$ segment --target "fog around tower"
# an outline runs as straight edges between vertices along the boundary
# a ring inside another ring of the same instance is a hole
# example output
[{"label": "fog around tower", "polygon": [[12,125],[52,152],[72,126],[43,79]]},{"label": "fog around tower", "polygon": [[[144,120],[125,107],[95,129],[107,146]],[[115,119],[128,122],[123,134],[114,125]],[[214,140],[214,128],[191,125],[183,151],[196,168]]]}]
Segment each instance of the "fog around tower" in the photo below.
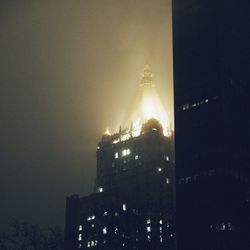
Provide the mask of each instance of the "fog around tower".
[{"label": "fog around tower", "polygon": [[5,225],[12,217],[47,225],[64,224],[65,197],[74,193],[85,195],[93,190],[96,162],[95,156],[97,144],[107,127],[112,131],[118,131],[121,124],[126,121],[131,106],[136,95],[141,78],[140,74],[145,64],[149,63],[154,75],[154,80],[163,105],[172,125],[173,123],[172,49],[171,6],[170,0],[119,0],[49,1],[1,1],[0,16],[1,37],[0,42],[1,122],[1,177],[0,187],[1,193],[0,224]]},{"label": "fog around tower", "polygon": [[126,123],[124,124],[124,128],[127,129],[131,128],[133,130],[140,132],[142,125],[150,119],[153,118],[157,119],[163,127],[164,135],[169,135],[171,128],[169,116],[166,111],[166,107],[164,107],[160,97],[157,91],[156,86],[154,79],[153,73],[148,64],[147,63],[144,67],[138,87],[137,94],[135,99],[132,103]]}]

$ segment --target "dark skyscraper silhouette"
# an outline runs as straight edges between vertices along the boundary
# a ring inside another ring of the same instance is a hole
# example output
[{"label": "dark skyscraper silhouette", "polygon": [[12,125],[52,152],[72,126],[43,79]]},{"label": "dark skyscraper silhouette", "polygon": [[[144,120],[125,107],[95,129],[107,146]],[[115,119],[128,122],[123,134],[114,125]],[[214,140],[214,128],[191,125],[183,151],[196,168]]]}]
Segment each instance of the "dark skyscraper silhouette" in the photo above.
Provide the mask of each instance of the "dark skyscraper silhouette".
[{"label": "dark skyscraper silhouette", "polygon": [[250,41],[249,29],[250,25],[250,2],[245,0],[234,1],[210,0],[173,0],[173,24],[175,115],[175,131],[176,139],[175,143],[177,192],[176,196],[177,206],[177,236],[178,250],[245,250],[250,249],[250,199],[249,192],[250,138],[249,134],[250,116],[250,93],[249,89]]},{"label": "dark skyscraper silhouette", "polygon": [[80,199],[77,195],[67,198],[66,215],[66,249],[70,250],[77,249],[136,249],[141,250],[150,249],[154,250],[161,249],[175,250],[175,233],[174,212],[175,208],[174,191],[174,171],[173,136],[168,119],[164,112],[156,91],[151,70],[146,65],[140,83],[138,95],[127,122],[130,127],[126,126],[117,133],[111,135],[108,130],[97,145],[97,168],[94,194]]}]

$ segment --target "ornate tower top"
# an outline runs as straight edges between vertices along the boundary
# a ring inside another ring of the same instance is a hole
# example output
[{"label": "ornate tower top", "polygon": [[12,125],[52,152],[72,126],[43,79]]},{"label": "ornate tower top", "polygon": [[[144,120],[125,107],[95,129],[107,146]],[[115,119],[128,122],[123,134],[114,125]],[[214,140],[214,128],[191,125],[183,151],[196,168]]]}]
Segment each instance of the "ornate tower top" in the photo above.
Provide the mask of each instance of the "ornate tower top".
[{"label": "ornate tower top", "polygon": [[145,64],[143,72],[141,76],[140,86],[144,86],[147,85],[152,87],[156,86],[154,84],[153,78],[153,74],[151,70],[149,65],[147,64]]},{"label": "ornate tower top", "polygon": [[[137,95],[130,110],[128,114],[127,119],[123,125],[120,128],[119,134],[122,135],[120,139],[114,141],[117,142],[123,140],[128,140],[131,136],[135,137],[140,135],[142,131],[143,125],[147,123],[151,119],[157,120],[161,125],[163,129],[163,134],[170,137],[172,133],[171,130],[170,121],[168,116],[161,101],[160,97],[158,94],[154,83],[153,74],[148,64],[147,63],[144,67],[139,84]],[[111,135],[106,131],[105,135]]]}]

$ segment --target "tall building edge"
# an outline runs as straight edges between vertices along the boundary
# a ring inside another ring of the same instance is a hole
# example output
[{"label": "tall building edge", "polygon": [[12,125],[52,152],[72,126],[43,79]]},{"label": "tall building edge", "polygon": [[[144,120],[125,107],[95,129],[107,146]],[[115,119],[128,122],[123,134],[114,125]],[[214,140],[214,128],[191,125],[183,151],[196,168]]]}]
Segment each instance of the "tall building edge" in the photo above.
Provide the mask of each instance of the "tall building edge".
[{"label": "tall building edge", "polygon": [[243,0],[236,1],[230,0],[191,0],[185,1],[173,0],[173,42],[175,121],[175,139],[176,193],[177,243],[178,250],[201,250],[245,250],[250,249],[250,199],[249,194],[250,182],[250,135],[249,131],[250,119],[250,77],[249,73],[250,57],[250,36],[248,30],[250,23],[249,11],[250,7],[249,1]]},{"label": "tall building edge", "polygon": [[74,195],[67,197],[66,201],[65,220],[65,232],[64,236],[65,242],[65,248],[63,249],[68,250],[76,249],[78,248],[77,239],[78,232],[77,229],[79,214],[79,199],[78,195]]}]

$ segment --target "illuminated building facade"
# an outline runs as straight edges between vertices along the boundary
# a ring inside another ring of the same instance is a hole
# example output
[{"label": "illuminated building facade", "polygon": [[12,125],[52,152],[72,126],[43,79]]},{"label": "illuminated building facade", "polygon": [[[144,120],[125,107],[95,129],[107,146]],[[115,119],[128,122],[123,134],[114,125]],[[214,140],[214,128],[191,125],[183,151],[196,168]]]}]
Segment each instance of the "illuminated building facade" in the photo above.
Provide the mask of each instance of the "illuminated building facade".
[{"label": "illuminated building facade", "polygon": [[236,1],[206,0],[173,0],[173,24],[175,111],[175,139],[176,171],[177,242],[178,250],[243,250],[250,249],[250,199],[249,195],[250,185],[250,134],[249,130],[250,120],[249,112],[250,106],[249,76],[250,54],[250,38],[248,30],[250,26],[250,2],[243,0]]},{"label": "illuminated building facade", "polygon": [[136,249],[140,250],[151,249],[164,249],[175,250],[175,209],[174,188],[175,182],[174,175],[173,132],[171,132],[170,125],[158,99],[153,81],[153,76],[148,66],[146,66],[142,76],[139,88],[139,98],[136,99],[132,114],[128,118],[130,125],[111,135],[108,130],[103,136],[97,147],[97,168],[94,193],[87,197],[72,196],[67,199],[66,212],[66,249]]}]

